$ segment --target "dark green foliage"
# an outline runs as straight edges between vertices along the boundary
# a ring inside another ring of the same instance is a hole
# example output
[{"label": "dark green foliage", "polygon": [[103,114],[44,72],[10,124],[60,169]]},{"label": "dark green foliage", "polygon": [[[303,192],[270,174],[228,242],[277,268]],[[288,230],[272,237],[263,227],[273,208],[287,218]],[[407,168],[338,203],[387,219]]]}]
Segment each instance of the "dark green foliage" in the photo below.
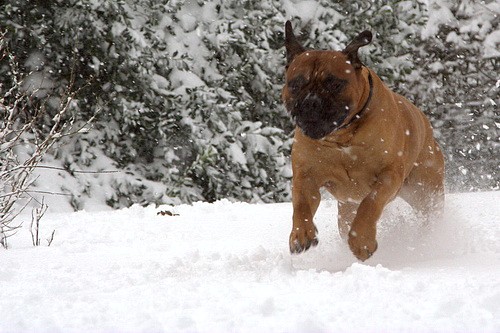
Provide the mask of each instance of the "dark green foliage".
[{"label": "dark green foliage", "polygon": [[[75,73],[75,91],[80,89],[73,111],[79,121],[84,122],[95,116],[94,126],[86,135],[66,141],[54,154],[68,170],[85,168],[96,169],[111,166],[123,172],[95,179],[76,175],[82,189],[72,189],[74,208],[81,208],[92,188],[106,187],[105,201],[116,208],[134,203],[210,201],[226,198],[249,201],[281,201],[289,199],[290,168],[288,161],[293,127],[280,101],[284,72],[283,28],[285,20],[292,18],[297,32],[307,48],[341,49],[360,31],[369,29],[376,33],[374,42],[361,51],[362,61],[376,69],[386,82],[421,106],[430,114],[438,130],[439,139],[448,155],[449,184],[452,189],[485,189],[498,187],[495,170],[494,161],[496,108],[487,99],[499,100],[491,80],[497,77],[498,58],[481,58],[481,42],[472,34],[440,24],[438,35],[422,39],[420,33],[428,19],[423,1],[351,1],[285,2],[272,0],[258,1],[192,1],[102,0],[32,1],[10,0],[0,4],[0,28],[26,74],[35,83],[43,82],[45,96],[60,96],[70,81],[71,73]],[[446,42],[446,37],[452,31],[475,42],[465,47]],[[3,91],[11,85],[9,69],[1,60],[0,79]],[[492,175],[479,181],[473,173],[475,164],[480,164],[482,172]],[[491,18],[491,30],[498,26],[498,20]],[[460,9],[455,12],[458,19],[466,19]],[[434,63],[444,65],[440,70]],[[464,93],[474,91],[473,96]]]},{"label": "dark green foliage", "polygon": [[500,162],[499,157],[500,141],[498,133],[500,126],[500,114],[498,108],[500,102],[499,85],[500,52],[498,37],[496,46],[486,42],[500,28],[498,14],[495,10],[494,2],[482,3],[466,0],[450,4],[450,8],[435,4],[432,10],[439,10],[443,16],[442,21],[430,28],[433,34],[425,39],[418,39],[413,47],[414,70],[398,86],[404,94],[411,97],[430,116],[435,128],[435,132],[447,158],[446,180],[449,191],[470,191],[500,188]]}]

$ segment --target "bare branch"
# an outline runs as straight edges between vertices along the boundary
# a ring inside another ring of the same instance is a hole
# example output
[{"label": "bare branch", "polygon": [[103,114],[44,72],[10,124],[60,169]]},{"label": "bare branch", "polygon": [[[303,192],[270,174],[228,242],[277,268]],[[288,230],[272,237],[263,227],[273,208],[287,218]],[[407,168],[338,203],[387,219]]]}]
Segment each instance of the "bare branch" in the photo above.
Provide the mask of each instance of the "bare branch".
[{"label": "bare branch", "polygon": [[39,208],[34,208],[32,211],[32,219],[30,227],[30,231],[32,239],[33,246],[39,246],[40,244],[40,239],[39,234],[40,230],[40,226],[39,224],[41,219],[45,213],[48,207],[45,203],[44,205],[44,200],[42,199],[41,207]]},{"label": "bare branch", "polygon": [[[118,173],[122,171],[118,170],[108,170],[94,171],[74,170],[70,170],[60,167],[51,166],[43,165],[37,165],[36,168],[39,169],[47,169],[65,171],[72,173],[91,174],[101,174],[114,173]],[[22,168],[25,166],[20,166],[17,168]]]},{"label": "bare branch", "polygon": [[[70,115],[73,105],[80,90],[89,84],[91,79],[81,88],[75,90],[75,60],[72,67],[69,82],[63,94],[59,98],[59,105],[47,130],[41,130],[44,119],[48,114],[47,101],[54,96],[49,96],[42,100],[36,98],[38,89],[22,89],[24,81],[30,73],[22,75],[15,58],[7,48],[4,39],[4,34],[0,33],[0,59],[7,59],[10,69],[12,86],[5,91],[0,87],[0,203],[0,244],[7,249],[7,240],[20,225],[12,225],[13,221],[24,209],[27,205],[21,203],[34,199],[30,194],[37,193],[71,196],[71,194],[29,190],[31,186],[36,179],[33,174],[39,163],[50,148],[63,137],[81,133],[82,129],[88,126],[93,119],[86,122],[79,129],[73,130],[75,118]],[[35,245],[40,245],[39,230],[39,222],[47,208],[42,199],[41,208],[32,210],[32,239]],[[14,148],[30,145],[33,150],[24,161],[19,161]],[[50,245],[53,239],[54,232],[48,241]],[[85,174],[90,172],[80,171]]]},{"label": "bare branch", "polygon": [[55,232],[55,231],[54,229],[51,235],[51,237],[46,239],[48,244],[46,245],[49,246],[52,244],[54,238]]}]

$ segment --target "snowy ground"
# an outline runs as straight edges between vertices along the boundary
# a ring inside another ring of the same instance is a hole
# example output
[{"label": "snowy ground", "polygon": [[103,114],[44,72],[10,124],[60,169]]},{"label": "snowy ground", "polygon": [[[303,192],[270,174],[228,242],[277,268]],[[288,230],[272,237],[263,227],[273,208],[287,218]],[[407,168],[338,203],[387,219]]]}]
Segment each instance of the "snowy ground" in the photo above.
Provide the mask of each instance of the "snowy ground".
[{"label": "snowy ground", "polygon": [[316,220],[319,231],[320,243],[318,247],[298,256],[289,255],[287,241],[291,225],[291,204],[256,205],[223,202],[164,207],[180,216],[157,216],[159,209],[135,207],[118,211],[47,214],[42,221],[43,239],[55,228],[55,240],[51,246],[32,247],[28,230],[24,229],[11,239],[11,250],[0,250],[0,332],[342,332],[500,332],[500,243],[500,192],[448,195],[445,219],[434,224],[431,231],[422,227],[403,201],[395,201],[385,214],[379,228],[379,251],[365,263],[357,262],[337,233],[335,200],[323,200]]}]

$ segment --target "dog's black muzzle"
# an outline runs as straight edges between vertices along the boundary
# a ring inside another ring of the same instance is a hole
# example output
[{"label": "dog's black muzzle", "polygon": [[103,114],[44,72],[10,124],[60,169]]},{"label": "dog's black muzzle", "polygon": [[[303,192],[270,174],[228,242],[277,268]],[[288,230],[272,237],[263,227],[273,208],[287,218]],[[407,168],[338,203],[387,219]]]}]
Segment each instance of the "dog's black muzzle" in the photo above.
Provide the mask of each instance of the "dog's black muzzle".
[{"label": "dog's black muzzle", "polygon": [[313,139],[321,139],[339,128],[349,113],[349,109],[344,102],[334,103],[330,101],[326,101],[316,94],[309,93],[301,100],[295,104],[291,113],[292,117],[295,121],[297,126],[303,131],[303,133]]}]

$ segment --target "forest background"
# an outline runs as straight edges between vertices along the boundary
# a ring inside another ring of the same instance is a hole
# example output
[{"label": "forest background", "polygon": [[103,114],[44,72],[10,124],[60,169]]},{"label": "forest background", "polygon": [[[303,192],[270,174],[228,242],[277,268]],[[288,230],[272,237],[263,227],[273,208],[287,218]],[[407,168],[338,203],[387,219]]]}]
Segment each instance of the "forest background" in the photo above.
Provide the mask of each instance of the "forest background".
[{"label": "forest background", "polygon": [[50,148],[38,165],[39,175],[30,185],[34,190],[50,182],[50,192],[66,196],[74,210],[87,208],[88,202],[96,200],[113,208],[152,203],[187,203],[200,200],[213,202],[222,198],[255,202],[277,202],[290,200],[290,153],[293,125],[279,99],[284,77],[283,29],[286,19],[292,19],[298,36],[308,48],[341,49],[360,31],[368,29],[375,33],[374,41],[360,52],[364,63],[375,70],[390,87],[410,99],[430,117],[447,162],[446,186],[449,192],[464,191],[498,190],[500,186],[499,139],[500,117],[499,113],[500,5],[497,1],[443,0],[415,1],[335,1],[265,0],[261,1],[211,0],[207,1],[87,0],[44,1],[10,0],[0,4],[0,133],[8,123],[14,131],[29,122],[30,129],[21,134],[17,145],[0,144],[0,172],[13,171],[12,165],[21,165],[35,153],[37,145],[55,126],[69,129]]}]

